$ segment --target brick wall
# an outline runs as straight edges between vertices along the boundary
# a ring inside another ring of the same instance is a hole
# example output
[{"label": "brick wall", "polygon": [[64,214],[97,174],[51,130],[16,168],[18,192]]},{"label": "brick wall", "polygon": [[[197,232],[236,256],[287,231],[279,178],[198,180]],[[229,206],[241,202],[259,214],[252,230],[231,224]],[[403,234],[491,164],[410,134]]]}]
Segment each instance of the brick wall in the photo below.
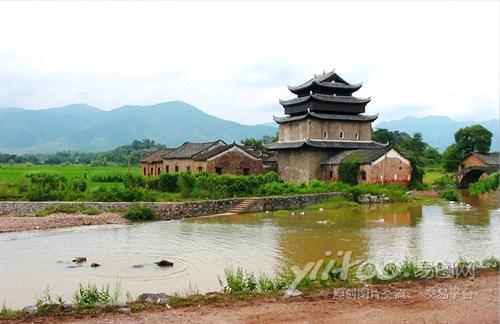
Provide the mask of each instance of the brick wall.
[{"label": "brick wall", "polygon": [[238,175],[243,175],[246,168],[249,174],[259,174],[264,173],[263,165],[261,160],[252,158],[245,154],[241,152],[237,151],[233,151],[229,152],[225,152],[225,153],[215,157],[214,159],[210,159],[207,163],[207,172],[216,172],[217,167],[218,168],[222,169],[222,173],[228,173]]}]

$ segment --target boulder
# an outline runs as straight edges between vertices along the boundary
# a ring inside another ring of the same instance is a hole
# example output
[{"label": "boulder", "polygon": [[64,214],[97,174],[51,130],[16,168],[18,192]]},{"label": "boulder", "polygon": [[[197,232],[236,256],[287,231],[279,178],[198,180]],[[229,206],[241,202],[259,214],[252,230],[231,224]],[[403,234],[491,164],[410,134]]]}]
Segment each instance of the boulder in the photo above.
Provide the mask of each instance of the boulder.
[{"label": "boulder", "polygon": [[87,258],[85,257],[75,257],[75,259],[71,262],[78,263],[82,263],[87,261]]},{"label": "boulder", "polygon": [[162,304],[168,304],[168,303],[170,299],[172,297],[164,293],[144,293],[140,295],[139,295],[137,299],[138,302],[144,302]]}]

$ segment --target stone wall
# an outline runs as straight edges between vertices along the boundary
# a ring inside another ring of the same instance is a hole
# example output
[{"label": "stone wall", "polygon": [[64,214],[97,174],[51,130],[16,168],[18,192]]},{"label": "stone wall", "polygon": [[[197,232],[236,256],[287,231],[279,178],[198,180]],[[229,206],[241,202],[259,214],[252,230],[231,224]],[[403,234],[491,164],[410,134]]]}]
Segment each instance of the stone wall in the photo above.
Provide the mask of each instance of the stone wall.
[{"label": "stone wall", "polygon": [[[154,208],[162,219],[168,220],[210,215],[224,213],[246,199],[244,198],[237,198],[233,199],[228,199],[186,202],[149,202],[143,203]],[[98,209],[104,212],[115,211],[124,211],[133,203],[127,202],[25,202],[0,202],[0,215],[32,215],[41,210],[50,206],[61,204],[82,205]],[[321,193],[319,194],[289,196],[278,196],[257,198],[248,210],[254,212],[269,210],[288,209],[294,209],[301,208],[308,204],[317,203],[335,196],[343,196],[343,193]]]}]

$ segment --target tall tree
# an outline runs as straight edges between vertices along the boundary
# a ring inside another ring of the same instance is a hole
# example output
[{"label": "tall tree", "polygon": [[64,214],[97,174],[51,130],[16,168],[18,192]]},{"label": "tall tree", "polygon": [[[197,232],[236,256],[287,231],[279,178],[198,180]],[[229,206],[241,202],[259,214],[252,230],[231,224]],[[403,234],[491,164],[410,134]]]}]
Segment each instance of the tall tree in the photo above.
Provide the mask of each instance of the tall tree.
[{"label": "tall tree", "polygon": [[481,125],[472,125],[472,126],[461,128],[455,134],[455,144],[450,145],[443,154],[443,160],[445,169],[450,172],[457,170],[462,159],[471,152],[475,152],[484,153],[489,152],[491,144],[492,133]]},{"label": "tall tree", "polygon": [[489,130],[480,125],[472,125],[472,126],[459,129],[455,134],[455,142],[459,151],[463,157],[468,154],[472,152],[476,152],[483,153],[489,152],[491,144],[492,134]]}]

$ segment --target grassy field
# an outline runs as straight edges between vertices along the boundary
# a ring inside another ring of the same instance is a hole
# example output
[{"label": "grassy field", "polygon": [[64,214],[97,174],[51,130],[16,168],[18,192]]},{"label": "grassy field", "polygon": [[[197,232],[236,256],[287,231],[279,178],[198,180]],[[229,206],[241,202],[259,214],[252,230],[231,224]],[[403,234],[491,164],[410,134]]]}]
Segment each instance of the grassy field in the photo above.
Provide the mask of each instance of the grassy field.
[{"label": "grassy field", "polygon": [[115,166],[104,167],[100,166],[76,165],[37,165],[15,164],[11,165],[5,164],[0,164],[0,182],[9,183],[20,183],[24,180],[27,173],[35,171],[43,171],[59,173],[70,179],[74,177],[86,177],[89,188],[92,188],[99,185],[102,186],[123,186],[123,183],[98,183],[91,180],[92,176],[96,174],[111,173],[125,173],[129,172],[135,175],[140,175],[140,167],[138,166],[127,167]]},{"label": "grassy field", "polygon": [[425,184],[432,185],[435,180],[445,175],[451,176],[454,173],[446,173],[443,169],[431,168],[425,168],[425,172],[423,180],[424,185]]}]

